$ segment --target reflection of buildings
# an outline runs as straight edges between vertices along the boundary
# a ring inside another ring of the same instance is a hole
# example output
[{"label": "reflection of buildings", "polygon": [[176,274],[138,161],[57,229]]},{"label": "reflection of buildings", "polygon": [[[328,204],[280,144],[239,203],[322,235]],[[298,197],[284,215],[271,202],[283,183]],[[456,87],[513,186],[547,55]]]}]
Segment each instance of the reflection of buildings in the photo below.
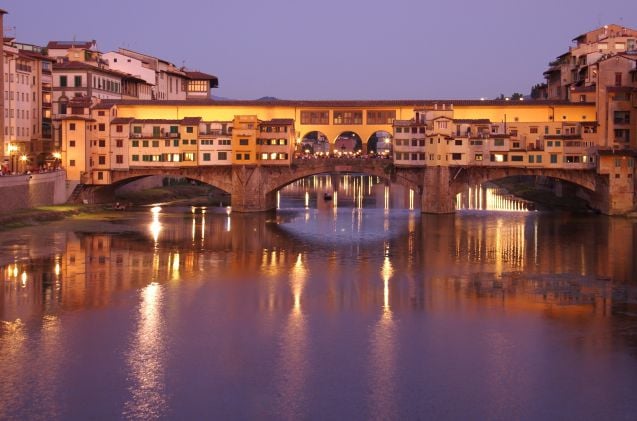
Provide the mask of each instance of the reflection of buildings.
[{"label": "reflection of buildings", "polygon": [[[151,282],[219,282],[227,287],[253,279],[270,278],[274,283],[255,286],[265,294],[259,298],[259,306],[267,309],[299,305],[299,293],[286,281],[300,254],[315,250],[323,256],[319,259],[303,258],[304,284],[328,291],[319,304],[333,311],[351,307],[362,309],[383,305],[395,312],[410,308],[443,309],[453,301],[479,307],[481,301],[487,300],[512,310],[593,313],[606,314],[619,295],[614,295],[620,283],[631,281],[635,272],[634,229],[631,221],[618,219],[579,220],[572,217],[519,216],[470,218],[449,216],[427,216],[403,219],[381,213],[381,224],[375,226],[358,213],[332,214],[325,217],[330,221],[337,217],[349,218],[337,228],[384,230],[388,235],[366,237],[363,233],[351,240],[315,244],[311,237],[304,238],[291,234],[290,226],[318,223],[315,219],[305,220],[303,214],[291,218],[285,231],[266,221],[266,216],[193,214],[186,216],[161,213],[158,217],[159,229],[156,242],[149,228],[138,234],[58,233],[15,249],[13,257],[2,262],[0,269],[0,318],[4,320],[28,319],[30,315],[109,305],[114,292],[146,287]],[[386,259],[385,266],[393,268],[393,281],[384,283],[379,279],[377,260],[380,254]],[[45,245],[51,241],[57,245],[52,255]],[[240,312],[242,298],[237,294],[236,310]],[[560,245],[563,238],[576,247]],[[441,293],[449,299],[431,299]]]}]

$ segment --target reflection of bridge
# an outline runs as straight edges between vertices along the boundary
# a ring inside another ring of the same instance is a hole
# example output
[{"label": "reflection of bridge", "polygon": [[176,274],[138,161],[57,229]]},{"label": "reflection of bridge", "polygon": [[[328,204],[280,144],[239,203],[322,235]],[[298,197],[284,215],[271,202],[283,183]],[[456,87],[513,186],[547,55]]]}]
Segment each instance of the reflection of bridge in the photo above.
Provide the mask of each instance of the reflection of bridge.
[{"label": "reflection of bridge", "polygon": [[543,176],[568,182],[580,187],[578,194],[594,208],[606,213],[612,213],[612,199],[609,193],[607,176],[597,174],[595,170],[572,170],[513,167],[467,166],[403,167],[395,166],[391,160],[376,158],[367,159],[359,158],[329,158],[324,159],[297,159],[289,166],[250,166],[236,165],[230,166],[180,167],[141,167],[120,171],[112,171],[112,182],[118,184],[137,178],[152,175],[183,177],[200,181],[230,193],[233,210],[241,212],[263,211],[276,208],[276,194],[279,189],[295,181],[309,176],[326,173],[361,173],[380,177],[390,182],[400,184],[414,191],[420,198],[422,211],[428,213],[449,213],[454,211],[455,195],[463,191],[468,187],[512,176]]}]

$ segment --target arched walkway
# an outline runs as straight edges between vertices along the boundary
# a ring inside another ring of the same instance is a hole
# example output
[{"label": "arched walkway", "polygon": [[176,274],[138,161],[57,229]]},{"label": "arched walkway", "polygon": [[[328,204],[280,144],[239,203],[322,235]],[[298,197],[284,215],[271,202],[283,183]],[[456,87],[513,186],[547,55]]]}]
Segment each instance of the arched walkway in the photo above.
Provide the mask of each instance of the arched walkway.
[{"label": "arched walkway", "polygon": [[305,154],[312,154],[325,155],[329,154],[330,150],[330,146],[328,137],[323,133],[319,131],[312,131],[305,134],[301,140],[300,148],[296,153]]},{"label": "arched walkway", "polygon": [[391,133],[384,131],[380,130],[373,133],[369,138],[367,144],[367,154],[374,155],[372,154],[386,155],[390,155],[392,151],[393,147],[393,139]]},{"label": "arched walkway", "polygon": [[362,150],[362,140],[358,134],[352,131],[344,131],[334,140],[333,154],[338,155],[353,155]]}]

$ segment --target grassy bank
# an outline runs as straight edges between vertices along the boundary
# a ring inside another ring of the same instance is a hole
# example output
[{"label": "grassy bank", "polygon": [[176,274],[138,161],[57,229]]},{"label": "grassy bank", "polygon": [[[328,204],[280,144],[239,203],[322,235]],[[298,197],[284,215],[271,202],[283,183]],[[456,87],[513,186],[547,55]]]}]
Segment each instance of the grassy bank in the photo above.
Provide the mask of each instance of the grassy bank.
[{"label": "grassy bank", "polygon": [[24,209],[8,212],[4,212],[0,213],[0,231],[29,226],[37,225],[46,222],[61,220],[71,216],[78,215],[84,212],[91,212],[95,211],[92,207],[77,205],[60,205],[58,206],[46,206],[29,209]]}]

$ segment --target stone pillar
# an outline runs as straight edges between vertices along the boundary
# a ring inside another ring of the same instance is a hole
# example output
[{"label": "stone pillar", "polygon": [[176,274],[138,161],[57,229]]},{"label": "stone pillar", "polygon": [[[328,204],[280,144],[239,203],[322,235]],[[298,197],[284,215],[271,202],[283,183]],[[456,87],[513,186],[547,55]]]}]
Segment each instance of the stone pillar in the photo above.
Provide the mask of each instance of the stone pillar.
[{"label": "stone pillar", "polygon": [[253,212],[266,211],[276,209],[276,193],[268,191],[268,182],[267,174],[258,166],[233,166],[232,173],[232,181],[231,202],[232,210],[238,212]]},{"label": "stone pillar", "polygon": [[442,214],[455,212],[455,206],[454,202],[455,196],[451,190],[450,186],[451,180],[450,171],[450,167],[426,167],[424,171],[423,190],[421,207],[422,213],[427,213]]}]

